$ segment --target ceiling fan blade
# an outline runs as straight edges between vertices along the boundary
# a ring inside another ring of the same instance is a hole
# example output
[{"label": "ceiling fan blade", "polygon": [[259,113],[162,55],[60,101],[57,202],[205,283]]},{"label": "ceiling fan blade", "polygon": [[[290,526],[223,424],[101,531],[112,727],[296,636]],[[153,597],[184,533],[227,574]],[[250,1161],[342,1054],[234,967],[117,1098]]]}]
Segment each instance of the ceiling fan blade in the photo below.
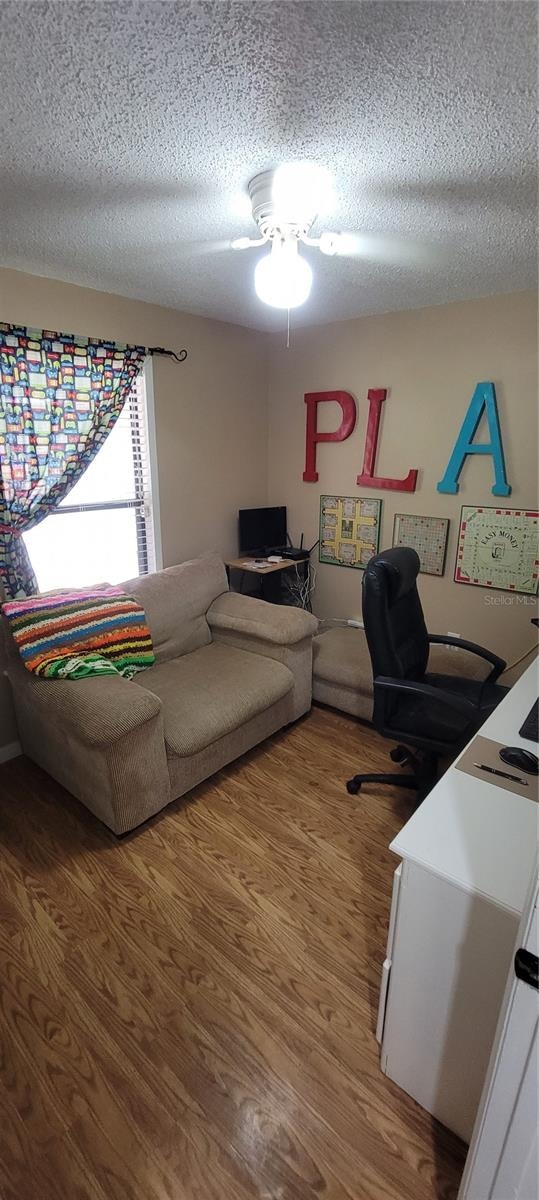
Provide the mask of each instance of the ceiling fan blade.
[{"label": "ceiling fan blade", "polygon": [[181,260],[219,254],[231,249],[229,239],[184,240],[179,237],[165,240],[155,239],[145,239],[143,247],[140,241],[133,241],[124,243],[123,250],[128,253],[142,252],[146,255],[151,255],[154,262]]},{"label": "ceiling fan blade", "polygon": [[433,243],[419,242],[409,238],[400,238],[390,235],[364,232],[359,234],[346,232],[340,234],[337,241],[336,255],[340,257],[363,259],[370,262],[404,266],[430,266],[439,265],[447,256],[448,251]]},{"label": "ceiling fan blade", "polygon": [[190,241],[175,243],[172,252],[177,254],[180,257],[201,257],[213,254],[220,254],[231,249],[230,238],[224,238],[222,239],[201,239]]}]

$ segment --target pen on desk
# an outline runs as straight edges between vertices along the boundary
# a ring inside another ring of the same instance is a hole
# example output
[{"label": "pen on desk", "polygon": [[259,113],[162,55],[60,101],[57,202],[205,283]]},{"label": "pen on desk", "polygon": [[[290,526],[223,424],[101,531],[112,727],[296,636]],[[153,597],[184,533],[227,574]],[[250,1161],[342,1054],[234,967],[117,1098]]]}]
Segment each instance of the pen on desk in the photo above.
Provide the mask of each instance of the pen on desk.
[{"label": "pen on desk", "polygon": [[478,769],[489,773],[523,785],[528,786],[528,780],[522,778],[484,764],[473,763],[473,765]]}]

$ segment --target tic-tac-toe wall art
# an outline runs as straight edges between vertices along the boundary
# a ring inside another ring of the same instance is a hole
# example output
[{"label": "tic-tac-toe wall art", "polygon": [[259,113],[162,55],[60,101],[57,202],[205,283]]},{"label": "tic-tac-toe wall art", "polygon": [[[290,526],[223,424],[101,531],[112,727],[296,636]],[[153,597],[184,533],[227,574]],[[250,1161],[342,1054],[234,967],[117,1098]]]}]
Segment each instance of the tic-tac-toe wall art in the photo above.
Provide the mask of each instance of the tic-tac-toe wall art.
[{"label": "tic-tac-toe wall art", "polygon": [[449,522],[447,518],[409,514],[396,514],[394,519],[393,540],[393,546],[404,546],[414,548],[420,557],[420,573],[442,576],[444,572]]},{"label": "tic-tac-toe wall art", "polygon": [[455,582],[533,595],[537,594],[539,546],[539,512],[531,510],[465,506],[462,508],[455,568]]},{"label": "tic-tac-toe wall art", "polygon": [[320,499],[320,536],[319,559],[321,563],[358,568],[364,568],[379,548],[381,500],[368,498],[324,495]]}]

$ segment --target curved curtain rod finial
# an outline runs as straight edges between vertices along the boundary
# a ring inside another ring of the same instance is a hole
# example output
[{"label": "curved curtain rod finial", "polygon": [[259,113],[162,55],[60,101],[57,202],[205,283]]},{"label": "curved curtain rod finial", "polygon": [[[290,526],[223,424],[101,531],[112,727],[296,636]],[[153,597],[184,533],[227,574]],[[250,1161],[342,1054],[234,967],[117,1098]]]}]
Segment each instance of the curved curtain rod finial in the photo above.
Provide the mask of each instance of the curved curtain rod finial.
[{"label": "curved curtain rod finial", "polygon": [[188,352],[185,348],[177,352],[160,347],[147,347],[147,353],[151,355],[155,355],[157,354],[169,357],[179,363],[183,363],[186,360]]}]

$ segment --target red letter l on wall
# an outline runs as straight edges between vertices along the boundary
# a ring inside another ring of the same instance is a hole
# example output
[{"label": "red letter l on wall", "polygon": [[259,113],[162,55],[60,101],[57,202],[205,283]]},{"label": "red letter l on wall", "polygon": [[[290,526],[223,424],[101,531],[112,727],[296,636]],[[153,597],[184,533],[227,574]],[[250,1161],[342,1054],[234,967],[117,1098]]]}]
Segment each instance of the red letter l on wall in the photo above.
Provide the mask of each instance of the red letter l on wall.
[{"label": "red letter l on wall", "polygon": [[362,473],[357,476],[357,484],[367,487],[411,492],[415,491],[418,473],[417,469],[410,469],[407,476],[403,479],[374,476],[381,410],[381,406],[387,395],[387,389],[368,389],[369,411]]},{"label": "red letter l on wall", "polygon": [[[353,431],[356,419],[356,405],[354,399],[348,392],[338,390],[304,394],[304,401],[307,406],[306,427],[306,452],[305,469],[303,475],[303,482],[316,482],[319,478],[316,468],[316,445],[320,442],[339,442],[347,439]],[[337,430],[333,432],[317,432],[317,407],[319,402],[330,401],[336,402],[340,405],[342,412],[342,420]]]}]

